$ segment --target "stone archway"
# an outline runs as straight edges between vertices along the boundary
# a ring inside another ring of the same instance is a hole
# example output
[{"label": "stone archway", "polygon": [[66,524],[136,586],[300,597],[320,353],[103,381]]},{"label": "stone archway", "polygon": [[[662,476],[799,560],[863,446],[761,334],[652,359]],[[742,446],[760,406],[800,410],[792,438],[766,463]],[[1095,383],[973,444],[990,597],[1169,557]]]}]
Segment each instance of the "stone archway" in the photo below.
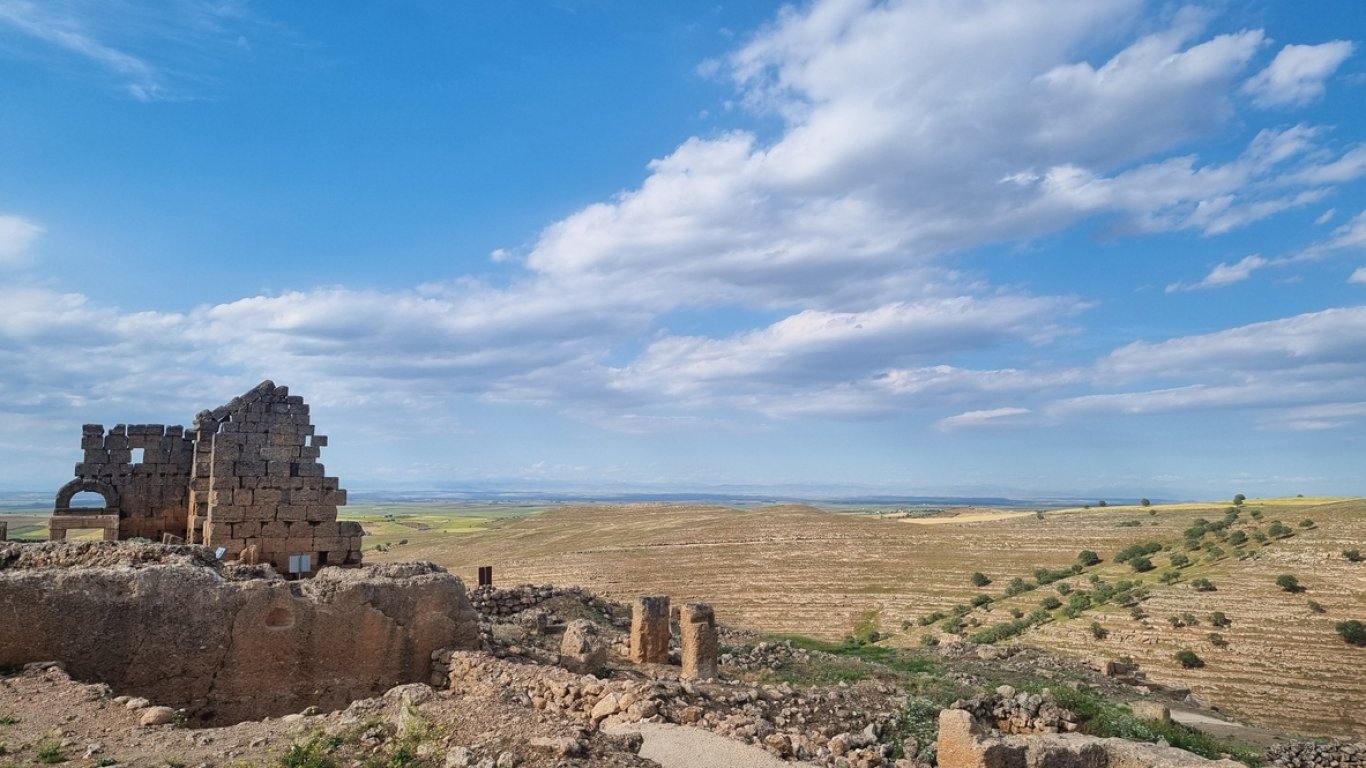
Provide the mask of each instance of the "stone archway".
[{"label": "stone archway", "polygon": [[78,478],[67,483],[58,491],[54,506],[54,514],[73,514],[70,504],[75,495],[82,492],[91,492],[96,493],[103,497],[105,501],[104,510],[117,514],[119,498],[117,490],[109,484],[95,480]]},{"label": "stone archway", "polygon": [[[96,480],[79,478],[69,482],[59,490],[55,499],[53,516],[49,524],[49,540],[65,540],[67,531],[83,529],[101,529],[104,541],[117,541],[119,536],[118,492],[113,486]],[[105,507],[101,509],[78,508],[74,510],[70,505],[74,495],[84,492],[98,493],[105,501]]]}]

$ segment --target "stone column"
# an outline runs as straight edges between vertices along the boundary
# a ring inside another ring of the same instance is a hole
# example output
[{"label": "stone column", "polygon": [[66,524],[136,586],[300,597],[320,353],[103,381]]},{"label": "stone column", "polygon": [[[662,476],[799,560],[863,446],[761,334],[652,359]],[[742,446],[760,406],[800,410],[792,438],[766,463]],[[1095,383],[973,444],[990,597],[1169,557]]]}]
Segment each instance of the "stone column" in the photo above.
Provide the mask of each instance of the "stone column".
[{"label": "stone column", "polygon": [[711,679],[719,677],[718,668],[718,641],[713,607],[706,603],[686,603],[681,606],[680,617],[682,679]]},{"label": "stone column", "polygon": [[630,660],[634,663],[668,663],[668,657],[670,633],[669,618],[669,597],[662,595],[637,597],[633,605],[630,645]]}]

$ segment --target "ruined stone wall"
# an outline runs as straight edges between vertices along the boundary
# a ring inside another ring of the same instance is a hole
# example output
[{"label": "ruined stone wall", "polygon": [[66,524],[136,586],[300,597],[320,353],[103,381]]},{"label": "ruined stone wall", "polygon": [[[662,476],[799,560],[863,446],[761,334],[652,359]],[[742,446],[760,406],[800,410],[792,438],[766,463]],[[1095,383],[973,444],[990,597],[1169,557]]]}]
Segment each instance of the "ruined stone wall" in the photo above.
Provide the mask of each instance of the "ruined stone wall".
[{"label": "ruined stone wall", "polygon": [[191,492],[190,525],[192,541],[226,549],[226,557],[236,558],[254,544],[260,561],[272,563],[282,574],[290,572],[290,555],[308,555],[310,573],[325,565],[360,564],[362,530],[357,522],[337,522],[337,507],[346,504],[346,494],[335,477],[327,477],[319,458],[327,437],[315,434],[303,397],[289,395],[288,389],[267,381],[216,410],[199,413],[194,428],[196,437]]},{"label": "ruined stone wall", "polygon": [[[192,470],[194,445],[181,426],[148,425],[117,425],[106,432],[101,424],[88,424],[83,427],[82,441],[83,461],[75,465],[76,478],[58,492],[53,516],[89,516],[93,510],[68,507],[74,494],[87,491],[99,493],[105,497],[105,513],[118,516],[117,538],[144,537],[158,542],[165,533],[183,537],[187,523],[187,486]],[[54,532],[60,529],[62,521],[57,521]]]},{"label": "ruined stone wall", "polygon": [[478,645],[477,620],[460,579],[429,563],[326,569],[312,580],[296,581],[258,577],[267,570],[218,566],[205,547],[170,548],[117,542],[0,544],[0,662],[0,666],[59,659],[76,679],[106,682],[118,693],[143,696],[169,706],[189,708],[197,719],[218,724],[297,712],[311,705],[331,710],[405,682],[427,682],[432,670],[431,653],[445,647],[473,649]]}]

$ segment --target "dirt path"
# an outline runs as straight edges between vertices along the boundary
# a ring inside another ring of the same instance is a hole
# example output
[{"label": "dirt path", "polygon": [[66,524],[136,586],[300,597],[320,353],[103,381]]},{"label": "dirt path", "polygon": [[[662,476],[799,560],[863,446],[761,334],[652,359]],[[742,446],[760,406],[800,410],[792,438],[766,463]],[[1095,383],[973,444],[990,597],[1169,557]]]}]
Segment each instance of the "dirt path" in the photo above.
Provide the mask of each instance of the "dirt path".
[{"label": "dirt path", "polygon": [[1232,721],[1219,719],[1201,712],[1172,707],[1170,711],[1172,720],[1180,724],[1220,738],[1227,738],[1264,747],[1285,740],[1268,730],[1257,728]]},{"label": "dirt path", "polygon": [[644,742],[638,756],[658,762],[664,768],[693,768],[698,765],[713,768],[787,768],[813,764],[801,762],[786,762],[760,748],[742,743],[701,729],[669,724],[635,723],[607,727],[606,732],[616,734],[636,731],[644,736]]}]

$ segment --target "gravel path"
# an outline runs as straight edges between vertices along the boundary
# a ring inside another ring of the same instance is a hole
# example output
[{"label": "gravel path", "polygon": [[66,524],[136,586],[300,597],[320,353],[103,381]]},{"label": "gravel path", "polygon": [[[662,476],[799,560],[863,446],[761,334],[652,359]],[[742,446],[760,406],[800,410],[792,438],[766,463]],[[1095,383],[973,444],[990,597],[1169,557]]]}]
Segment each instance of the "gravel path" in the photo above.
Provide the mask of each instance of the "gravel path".
[{"label": "gravel path", "polygon": [[609,733],[639,732],[644,736],[644,742],[638,756],[658,762],[664,768],[696,768],[701,765],[710,768],[787,768],[813,765],[809,763],[783,761],[763,749],[749,745],[701,729],[669,724],[636,723],[610,726],[604,730]]}]

